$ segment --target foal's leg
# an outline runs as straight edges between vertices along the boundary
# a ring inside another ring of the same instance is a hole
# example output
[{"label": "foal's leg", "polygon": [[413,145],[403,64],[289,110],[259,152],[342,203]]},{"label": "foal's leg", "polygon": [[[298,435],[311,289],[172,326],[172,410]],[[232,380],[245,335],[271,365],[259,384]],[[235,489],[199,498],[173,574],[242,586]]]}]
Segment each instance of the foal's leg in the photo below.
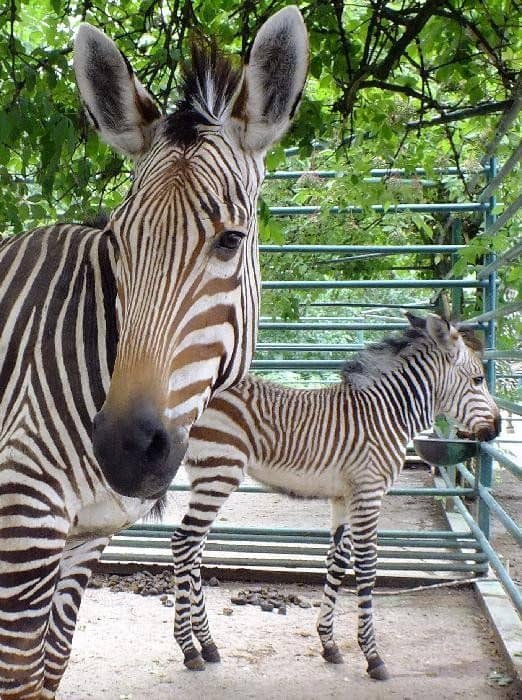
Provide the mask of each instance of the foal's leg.
[{"label": "foal's leg", "polygon": [[94,566],[110,538],[99,538],[85,542],[68,543],[63,553],[60,568],[60,578],[53,595],[51,615],[45,642],[45,678],[44,683],[45,697],[53,698],[69,660],[73,636],[75,629],[77,617],[83,594],[91,575]]},{"label": "foal's leg", "polygon": [[[205,661],[219,661],[219,654],[216,646],[211,637],[204,609],[204,600],[201,588],[200,561],[205,540],[221,506],[232,492],[238,487],[244,475],[241,463],[219,467],[206,465],[205,460],[198,460],[197,464],[186,466],[192,483],[192,491],[188,509],[180,525],[172,535],[172,544],[176,581],[176,597],[174,635],[184,655],[184,665],[191,670],[203,670]],[[192,604],[194,599],[195,605],[195,630],[202,644],[201,655],[194,645],[192,634]]]},{"label": "foal's leg", "polygon": [[333,619],[338,589],[341,584],[350,559],[350,527],[347,521],[346,507],[344,498],[331,499],[332,519],[331,542],[326,561],[327,572],[322,601],[317,626],[318,633],[323,647],[323,656],[326,661],[333,663],[343,663],[343,658],[333,637]]},{"label": "foal's leg", "polygon": [[376,578],[377,550],[377,525],[384,489],[379,490],[371,485],[359,487],[349,500],[349,511],[352,530],[352,539],[354,559],[354,570],[356,582],[358,599],[358,643],[368,663],[367,671],[371,677],[377,680],[385,680],[389,677],[384,663],[378,654],[377,649],[373,624],[372,593]]}]

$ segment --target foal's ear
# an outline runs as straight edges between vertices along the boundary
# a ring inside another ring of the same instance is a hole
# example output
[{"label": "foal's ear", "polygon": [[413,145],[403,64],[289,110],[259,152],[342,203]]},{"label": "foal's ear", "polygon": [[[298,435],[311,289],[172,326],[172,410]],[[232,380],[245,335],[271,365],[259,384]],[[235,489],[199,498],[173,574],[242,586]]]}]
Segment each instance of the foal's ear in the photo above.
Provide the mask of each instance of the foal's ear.
[{"label": "foal's ear", "polygon": [[232,107],[232,117],[239,126],[242,144],[245,149],[258,152],[263,152],[280,139],[288,128],[298,106],[304,86],[308,67],[308,40],[306,28],[301,14],[296,6],[288,6],[279,11],[264,23],[256,36],[245,66],[242,87]]},{"label": "foal's ear", "polygon": [[451,325],[450,322],[437,315],[431,314],[426,318],[426,329],[428,333],[439,346],[446,351],[452,353],[456,352],[459,342],[462,342],[459,334],[456,328]]},{"label": "foal's ear", "polygon": [[405,311],[404,314],[410,325],[414,328],[418,328],[422,330],[426,330],[426,318],[416,316],[409,311]]},{"label": "foal's ear", "polygon": [[138,157],[146,151],[150,144],[153,124],[160,117],[160,113],[149,94],[135,76],[130,65],[113,41],[102,32],[85,22],[79,27],[74,44],[74,66],[77,82],[88,119],[99,133],[102,139],[117,150],[131,157]]}]

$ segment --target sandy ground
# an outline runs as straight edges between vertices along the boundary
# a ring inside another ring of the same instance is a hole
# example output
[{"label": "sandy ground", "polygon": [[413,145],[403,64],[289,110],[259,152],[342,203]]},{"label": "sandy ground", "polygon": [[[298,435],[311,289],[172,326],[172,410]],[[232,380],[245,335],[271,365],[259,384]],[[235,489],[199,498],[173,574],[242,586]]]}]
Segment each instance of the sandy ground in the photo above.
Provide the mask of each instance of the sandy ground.
[{"label": "sandy ground", "polygon": [[[336,632],[346,663],[337,667],[323,662],[315,629],[316,608],[304,609],[289,605],[286,617],[251,607],[231,606],[230,594],[251,584],[224,584],[219,588],[206,588],[210,623],[223,660],[199,673],[186,671],[172,635],[173,609],[161,606],[160,599],[89,588],[83,602],[70,665],[62,684],[58,700],[164,700],[260,700],[316,700],[349,698],[353,700],[440,700],[457,698],[510,699],[522,698],[521,686],[511,682],[492,633],[470,589],[442,589],[377,597],[375,614],[380,650],[392,677],[385,684],[370,680],[365,672],[365,662],[356,644],[355,598],[345,591],[340,601],[336,618]],[[326,502],[292,501],[279,494],[235,494],[228,500],[217,520],[221,524],[274,527],[329,527],[329,507]],[[447,529],[440,502],[430,498],[405,497],[386,497],[379,525],[380,529]],[[513,517],[520,519],[522,496],[521,483],[504,472],[495,479],[495,492]],[[493,530],[495,544],[511,566],[515,579],[520,578],[520,551],[496,523]],[[432,477],[427,470],[405,470],[397,486],[432,485]],[[165,522],[179,522],[189,495],[179,492],[172,494]],[[320,588],[287,585],[279,587],[286,592],[295,592],[311,601],[320,598]]]},{"label": "sandy ground", "polygon": [[[71,662],[62,684],[58,700],[139,700],[150,699],[217,700],[316,700],[349,698],[353,700],[419,700],[454,698],[512,699],[522,697],[514,684],[502,686],[508,680],[491,633],[470,590],[442,589],[377,598],[375,616],[381,653],[393,678],[386,682],[377,682],[366,677],[364,660],[355,640],[356,618],[354,597],[347,592],[341,596],[336,619],[336,632],[346,663],[336,666],[325,663],[318,652],[320,647],[315,631],[316,608],[305,609],[289,606],[287,616],[264,612],[253,606],[231,607],[230,596],[239,586],[223,586],[219,588],[206,588],[209,617],[215,640],[221,650],[222,663],[210,665],[202,672],[190,672],[183,667],[181,654],[172,637],[173,609],[162,606],[158,598],[145,598],[129,593],[113,593],[106,589],[88,590],[82,606]],[[285,592],[295,592],[311,601],[320,597],[320,588],[283,586]],[[225,607],[234,609],[230,617],[224,614]]]}]

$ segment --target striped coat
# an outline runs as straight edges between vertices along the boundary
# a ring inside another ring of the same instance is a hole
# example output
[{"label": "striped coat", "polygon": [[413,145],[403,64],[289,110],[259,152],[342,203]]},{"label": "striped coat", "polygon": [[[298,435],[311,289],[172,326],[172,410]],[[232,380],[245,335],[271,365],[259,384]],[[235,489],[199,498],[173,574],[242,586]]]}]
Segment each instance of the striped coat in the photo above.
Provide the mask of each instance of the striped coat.
[{"label": "striped coat", "polygon": [[306,32],[299,10],[287,7],[262,25],[250,52],[250,63],[239,71],[214,48],[195,47],[175,110],[163,117],[114,43],[96,28],[82,24],[75,41],[74,69],[88,118],[104,140],[136,162],[132,190],[101,229],[71,224],[57,224],[2,243],[0,250],[0,603],[0,695],[2,699],[53,698],[67,664],[80,602],[91,573],[110,535],[148,512],[166,490],[186,451],[189,431],[213,395],[241,380],[250,362],[255,342],[259,296],[256,206],[264,171],[263,154],[288,128],[303,89],[307,60]]},{"label": "striped coat", "polygon": [[[425,320],[409,316],[411,326],[403,335],[369,347],[345,365],[342,382],[329,388],[310,390],[290,389],[250,377],[213,400],[191,433],[185,464],[192,487],[188,509],[172,540],[177,582],[175,636],[183,651],[188,668],[201,668],[204,662],[220,658],[210,634],[201,587],[199,568],[205,538],[224,500],[240,485],[245,473],[272,489],[297,497],[329,499],[332,507],[332,540],[326,563],[327,575],[317,628],[326,661],[337,663],[343,661],[333,635],[333,618],[336,596],[353,549],[359,608],[358,642],[368,662],[368,672],[373,678],[384,679],[388,673],[377,649],[373,627],[372,594],[376,573],[377,523],[383,496],[401,472],[408,443],[417,432],[430,427],[438,414],[449,417],[482,440],[491,440],[499,431],[499,412],[487,389],[476,341],[434,315]],[[193,644],[192,631],[202,645],[201,655]]]}]

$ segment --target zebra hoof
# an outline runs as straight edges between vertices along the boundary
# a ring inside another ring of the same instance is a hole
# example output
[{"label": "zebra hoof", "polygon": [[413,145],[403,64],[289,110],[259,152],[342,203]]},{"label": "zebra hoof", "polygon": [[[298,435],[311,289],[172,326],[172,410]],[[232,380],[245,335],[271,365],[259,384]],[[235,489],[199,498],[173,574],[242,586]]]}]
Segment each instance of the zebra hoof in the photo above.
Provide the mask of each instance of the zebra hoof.
[{"label": "zebra hoof", "polygon": [[380,663],[372,668],[368,667],[367,671],[370,677],[375,680],[382,681],[388,680],[390,677],[385,665],[381,660]]},{"label": "zebra hoof", "polygon": [[205,663],[203,658],[199,652],[194,648],[185,653],[184,660],[184,664],[187,669],[194,671],[202,671],[205,667]]},{"label": "zebra hoof", "polygon": [[323,649],[322,655],[325,660],[330,663],[336,664],[340,664],[344,663],[343,657],[339,650],[338,645],[334,642],[327,642]]},{"label": "zebra hoof", "polygon": [[204,660],[205,661],[211,663],[216,663],[221,661],[220,655],[216,645],[212,642],[206,645],[202,645],[201,654]]}]

